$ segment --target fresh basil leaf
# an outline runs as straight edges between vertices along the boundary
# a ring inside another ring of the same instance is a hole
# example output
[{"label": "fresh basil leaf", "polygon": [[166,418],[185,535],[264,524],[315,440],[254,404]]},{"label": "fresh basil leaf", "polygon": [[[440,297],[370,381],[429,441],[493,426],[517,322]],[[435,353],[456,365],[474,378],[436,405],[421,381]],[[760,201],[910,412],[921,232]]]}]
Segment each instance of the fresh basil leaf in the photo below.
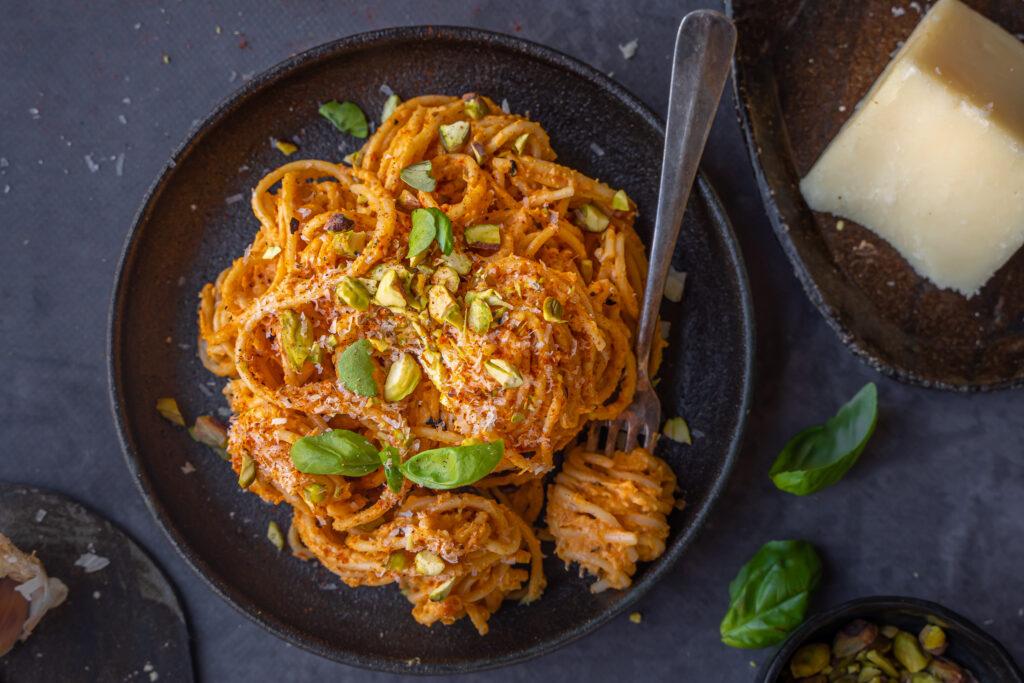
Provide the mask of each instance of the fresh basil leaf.
[{"label": "fresh basil leaf", "polygon": [[400,493],[404,479],[400,466],[401,460],[399,450],[392,446],[387,446],[379,452],[379,457],[384,467],[385,475],[388,486],[391,491],[395,493]]},{"label": "fresh basil leaf", "polygon": [[421,253],[430,247],[437,233],[436,217],[429,209],[414,209],[411,215],[412,225],[409,237],[409,245],[407,257],[411,258]]},{"label": "fresh basil leaf", "polygon": [[767,542],[740,571],[729,587],[730,599],[728,610],[720,626],[721,640],[729,646],[750,649],[766,647],[779,642],[803,620],[810,593],[819,583],[822,571],[821,562],[811,543],[801,540]]},{"label": "fresh basil leaf", "polygon": [[401,464],[401,469],[406,478],[422,486],[433,489],[450,489],[475,483],[490,473],[502,459],[504,452],[504,442],[501,439],[487,443],[434,449],[421,452]]},{"label": "fresh basil leaf", "polygon": [[437,239],[439,247],[444,255],[450,255],[454,247],[454,239],[451,221],[439,208],[431,207],[427,209],[436,218],[437,232]]},{"label": "fresh basil leaf", "polygon": [[292,462],[300,472],[314,474],[356,476],[363,476],[376,470],[381,464],[377,450],[368,439],[357,433],[347,430],[332,430],[320,434],[301,438],[293,443],[290,451]]},{"label": "fresh basil leaf", "polygon": [[801,432],[789,442],[775,460],[769,474],[778,489],[798,495],[811,494],[838,482],[856,462],[874,431],[877,420],[877,389],[873,383],[868,383],[824,425],[811,427]]},{"label": "fresh basil leaf", "polygon": [[407,184],[415,189],[427,192],[433,192],[436,186],[436,182],[432,175],[432,162],[428,160],[409,165],[400,172],[401,179]]},{"label": "fresh basil leaf", "polygon": [[326,118],[337,128],[343,132],[364,140],[368,135],[368,125],[365,115],[357,105],[351,102],[339,103],[335,101],[331,101],[322,105],[319,109],[319,113]]},{"label": "fresh basil leaf", "polygon": [[338,382],[347,389],[359,395],[367,397],[378,396],[379,388],[374,377],[375,366],[371,358],[373,347],[367,339],[360,339],[347,347],[337,360],[336,367]]}]

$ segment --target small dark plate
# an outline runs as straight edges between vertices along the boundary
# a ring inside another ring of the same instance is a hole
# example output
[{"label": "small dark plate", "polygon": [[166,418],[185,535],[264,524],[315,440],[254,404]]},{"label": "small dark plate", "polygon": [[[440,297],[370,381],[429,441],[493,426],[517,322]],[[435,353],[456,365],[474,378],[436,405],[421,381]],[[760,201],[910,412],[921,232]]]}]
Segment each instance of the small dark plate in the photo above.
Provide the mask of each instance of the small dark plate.
[{"label": "small dark plate", "polygon": [[984,630],[960,615],[938,604],[918,598],[879,596],[852,600],[808,619],[786,640],[770,662],[760,679],[761,683],[777,683],[786,669],[793,654],[804,643],[822,642],[831,645],[835,634],[848,623],[856,619],[864,619],[880,626],[891,624],[916,635],[926,623],[935,623],[941,626],[948,636],[949,647],[944,656],[972,672],[980,682],[1024,683],[1024,676],[1004,647]]},{"label": "small dark plate", "polygon": [[[158,416],[153,406],[158,397],[175,396],[188,419],[223,408],[222,382],[203,369],[196,357],[196,293],[245,249],[258,228],[246,200],[259,178],[287,159],[268,142],[272,136],[297,142],[300,151],[288,159],[309,157],[339,160],[360,142],[340,133],[316,113],[318,104],[331,99],[355,101],[375,120],[384,100],[383,83],[402,95],[479,91],[530,115],[548,129],[561,162],[627,190],[641,208],[640,235],[651,234],[664,132],[657,118],[639,101],[602,74],[553,50],[502,35],[461,28],[401,28],[359,35],[313,49],[255,78],[202,122],[174,156],[146,198],[127,242],[112,303],[109,344],[111,389],[115,417],[131,469],[150,508],[177,549],[217,593],[272,633],[324,656],[358,666],[398,672],[447,673],[495,667],[548,652],[587,633],[623,611],[662,576],[685,549],[708,514],[736,457],[750,398],[753,336],[750,301],[743,264],[725,213],[705,179],[700,178],[686,214],[675,265],[689,274],[684,304],[664,306],[673,327],[661,385],[665,416],[685,415],[696,437],[693,447],[667,443],[663,453],[678,475],[688,506],[671,516],[672,534],[666,554],[641,568],[631,590],[589,594],[587,582],[566,571],[547,548],[548,587],[542,600],[528,607],[507,604],[490,619],[491,634],[481,638],[466,619],[451,627],[426,628],[413,621],[408,603],[394,587],[348,589],[317,563],[303,563],[275,550],[264,536],[270,518],[287,528],[289,509],[266,506],[256,496],[240,491],[229,466]],[[197,470],[183,473],[187,461]]]},{"label": "small dark plate", "polygon": [[[739,40],[733,68],[738,111],[762,197],[777,235],[809,297],[843,341],[856,354],[875,369],[909,383],[954,390],[996,389],[1024,385],[1024,249],[1019,252],[971,299],[937,287],[919,276],[889,243],[848,219],[842,232],[836,229],[837,217],[809,210],[797,185],[863,98],[896,49],[918,24],[924,3],[894,3],[890,0],[727,0],[727,12],[737,23]],[[1002,0],[967,0],[969,4],[1013,33],[1024,33],[1024,6]]]},{"label": "small dark plate", "polygon": [[[102,517],[69,498],[52,491],[11,484],[0,484],[0,530],[22,551],[35,554],[42,562],[49,576],[62,580],[69,588],[67,599],[45,615],[26,642],[18,644],[0,660],[0,680],[12,683],[24,681],[92,681],[96,683],[122,683],[126,681],[193,681],[189,634],[182,609],[171,585],[158,567],[126,534]],[[110,563],[102,569],[87,573],[74,563],[87,551],[107,559]]]}]

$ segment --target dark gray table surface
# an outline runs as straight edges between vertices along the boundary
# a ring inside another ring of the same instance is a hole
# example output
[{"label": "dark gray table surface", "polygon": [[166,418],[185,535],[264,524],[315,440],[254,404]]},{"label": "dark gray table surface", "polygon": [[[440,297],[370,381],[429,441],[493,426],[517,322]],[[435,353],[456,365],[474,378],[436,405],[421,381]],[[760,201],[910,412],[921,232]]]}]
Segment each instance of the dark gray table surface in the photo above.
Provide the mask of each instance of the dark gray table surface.
[{"label": "dark gray table surface", "polygon": [[[55,488],[105,513],[154,555],[182,594],[193,631],[197,673],[205,681],[333,680],[376,681],[396,678],[345,667],[289,646],[251,623],[211,592],[174,552],[145,508],[125,466],[108,407],[105,355],[107,308],[118,255],[142,195],[191,126],[246,79],[301,50],[349,34],[396,25],[467,25],[505,32],[555,47],[607,72],[659,112],[664,112],[675,26],[686,11],[703,5],[698,0],[568,3],[479,0],[475,2],[247,3],[238,0],[118,3],[4,1],[0,34],[0,220],[4,244],[0,252],[0,286],[4,303],[0,324],[1,480]],[[758,317],[757,382],[744,450],[725,493],[700,537],[670,574],[640,602],[641,625],[622,618],[552,656],[463,680],[523,681],[560,677],[617,682],[642,675],[651,680],[747,681],[772,653],[731,649],[719,643],[718,626],[728,600],[727,585],[741,564],[767,539],[807,538],[820,548],[827,570],[811,610],[869,594],[912,595],[936,600],[986,626],[1022,662],[1024,653],[1024,391],[964,396],[905,386],[870,371],[847,352],[802,292],[765,218],[727,92],[703,164],[728,209],[747,259]],[[860,462],[839,485],[802,499],[776,490],[766,475],[775,454],[798,429],[822,421],[869,379],[879,384],[880,416],[877,431]],[[636,56],[627,61],[616,47],[638,37]]]}]

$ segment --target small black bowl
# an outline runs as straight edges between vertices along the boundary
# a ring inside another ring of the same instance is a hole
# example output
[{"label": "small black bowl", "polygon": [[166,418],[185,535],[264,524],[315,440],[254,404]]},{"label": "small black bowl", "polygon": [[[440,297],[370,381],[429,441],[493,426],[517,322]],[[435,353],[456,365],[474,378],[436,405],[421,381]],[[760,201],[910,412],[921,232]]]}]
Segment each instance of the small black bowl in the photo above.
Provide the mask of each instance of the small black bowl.
[{"label": "small black bowl", "polygon": [[958,614],[938,604],[918,598],[886,596],[875,596],[852,600],[807,619],[782,645],[765,669],[760,681],[764,683],[776,683],[780,681],[795,651],[805,643],[821,642],[831,644],[836,633],[853,619],[864,619],[880,626],[890,624],[915,634],[927,623],[935,623],[941,626],[948,636],[949,647],[944,656],[971,671],[981,683],[1024,683],[1024,675],[1003,646],[981,628]]}]

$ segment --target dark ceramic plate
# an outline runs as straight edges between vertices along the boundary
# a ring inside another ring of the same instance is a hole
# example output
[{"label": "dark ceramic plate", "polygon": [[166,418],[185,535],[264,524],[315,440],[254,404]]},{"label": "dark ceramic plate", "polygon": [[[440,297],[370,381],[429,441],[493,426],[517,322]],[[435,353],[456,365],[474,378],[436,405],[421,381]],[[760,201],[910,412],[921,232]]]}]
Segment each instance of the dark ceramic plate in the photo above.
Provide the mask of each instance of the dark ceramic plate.
[{"label": "dark ceramic plate", "polygon": [[[196,357],[196,308],[198,291],[246,247],[258,226],[244,200],[262,175],[286,160],[268,143],[271,136],[294,140],[300,147],[295,157],[338,159],[355,149],[357,140],[340,133],[317,114],[318,103],[332,99],[355,101],[375,118],[385,98],[380,86],[385,83],[402,95],[480,91],[534,117],[546,127],[562,162],[628,191],[641,207],[640,234],[651,234],[663,138],[660,121],[634,97],[600,73],[555,51],[505,36],[461,28],[405,28],[368,33],[318,47],[259,76],[212,113],[175,154],[143,203],[125,249],[112,304],[110,327],[110,378],[115,417],[130,467],[152,511],[178,550],[221,596],[258,623],[288,641],[342,662],[380,670],[443,673],[495,667],[548,652],[590,631],[620,613],[651,586],[683,552],[706,517],[736,457],[750,396],[753,335],[750,302],[743,263],[725,214],[707,181],[701,177],[686,214],[675,265],[689,274],[684,304],[665,307],[664,316],[673,323],[661,388],[665,415],[685,415],[697,438],[691,448],[667,444],[664,453],[679,478],[688,506],[673,516],[669,548],[660,560],[642,567],[631,590],[591,595],[585,583],[550,556],[545,565],[549,583],[544,599],[526,608],[509,603],[490,620],[491,634],[480,638],[467,620],[428,629],[412,620],[409,604],[394,587],[347,589],[326,570],[276,551],[264,538],[269,519],[287,528],[289,509],[266,506],[256,496],[240,491],[227,464],[162,419],[153,408],[158,396],[175,396],[188,419],[222,408],[221,382],[204,370]],[[187,462],[197,471],[182,473]]]},{"label": "dark ceramic plate", "polygon": [[944,656],[972,672],[980,682],[997,681],[1001,683],[1024,683],[1024,676],[1003,646],[985,631],[964,617],[936,603],[916,598],[879,596],[852,600],[808,619],[785,641],[766,668],[760,679],[761,683],[777,683],[788,666],[793,654],[804,643],[821,642],[831,644],[836,633],[854,619],[864,619],[879,625],[891,624],[916,635],[927,622],[940,625],[947,634],[949,647]]},{"label": "dark ceramic plate", "polygon": [[[842,232],[836,229],[837,218],[808,209],[797,184],[837,132],[919,20],[923,3],[894,3],[890,0],[817,0],[727,0],[728,12],[737,23],[739,40],[734,63],[734,80],[740,117],[758,183],[770,220],[808,295],[848,347],[877,370],[907,382],[953,390],[992,389],[1024,385],[1024,249],[1011,259],[977,295],[969,300],[950,290],[941,290],[919,276],[888,243],[848,219]],[[1024,6],[1002,0],[967,0],[969,4],[1013,33],[1024,33]]]}]

